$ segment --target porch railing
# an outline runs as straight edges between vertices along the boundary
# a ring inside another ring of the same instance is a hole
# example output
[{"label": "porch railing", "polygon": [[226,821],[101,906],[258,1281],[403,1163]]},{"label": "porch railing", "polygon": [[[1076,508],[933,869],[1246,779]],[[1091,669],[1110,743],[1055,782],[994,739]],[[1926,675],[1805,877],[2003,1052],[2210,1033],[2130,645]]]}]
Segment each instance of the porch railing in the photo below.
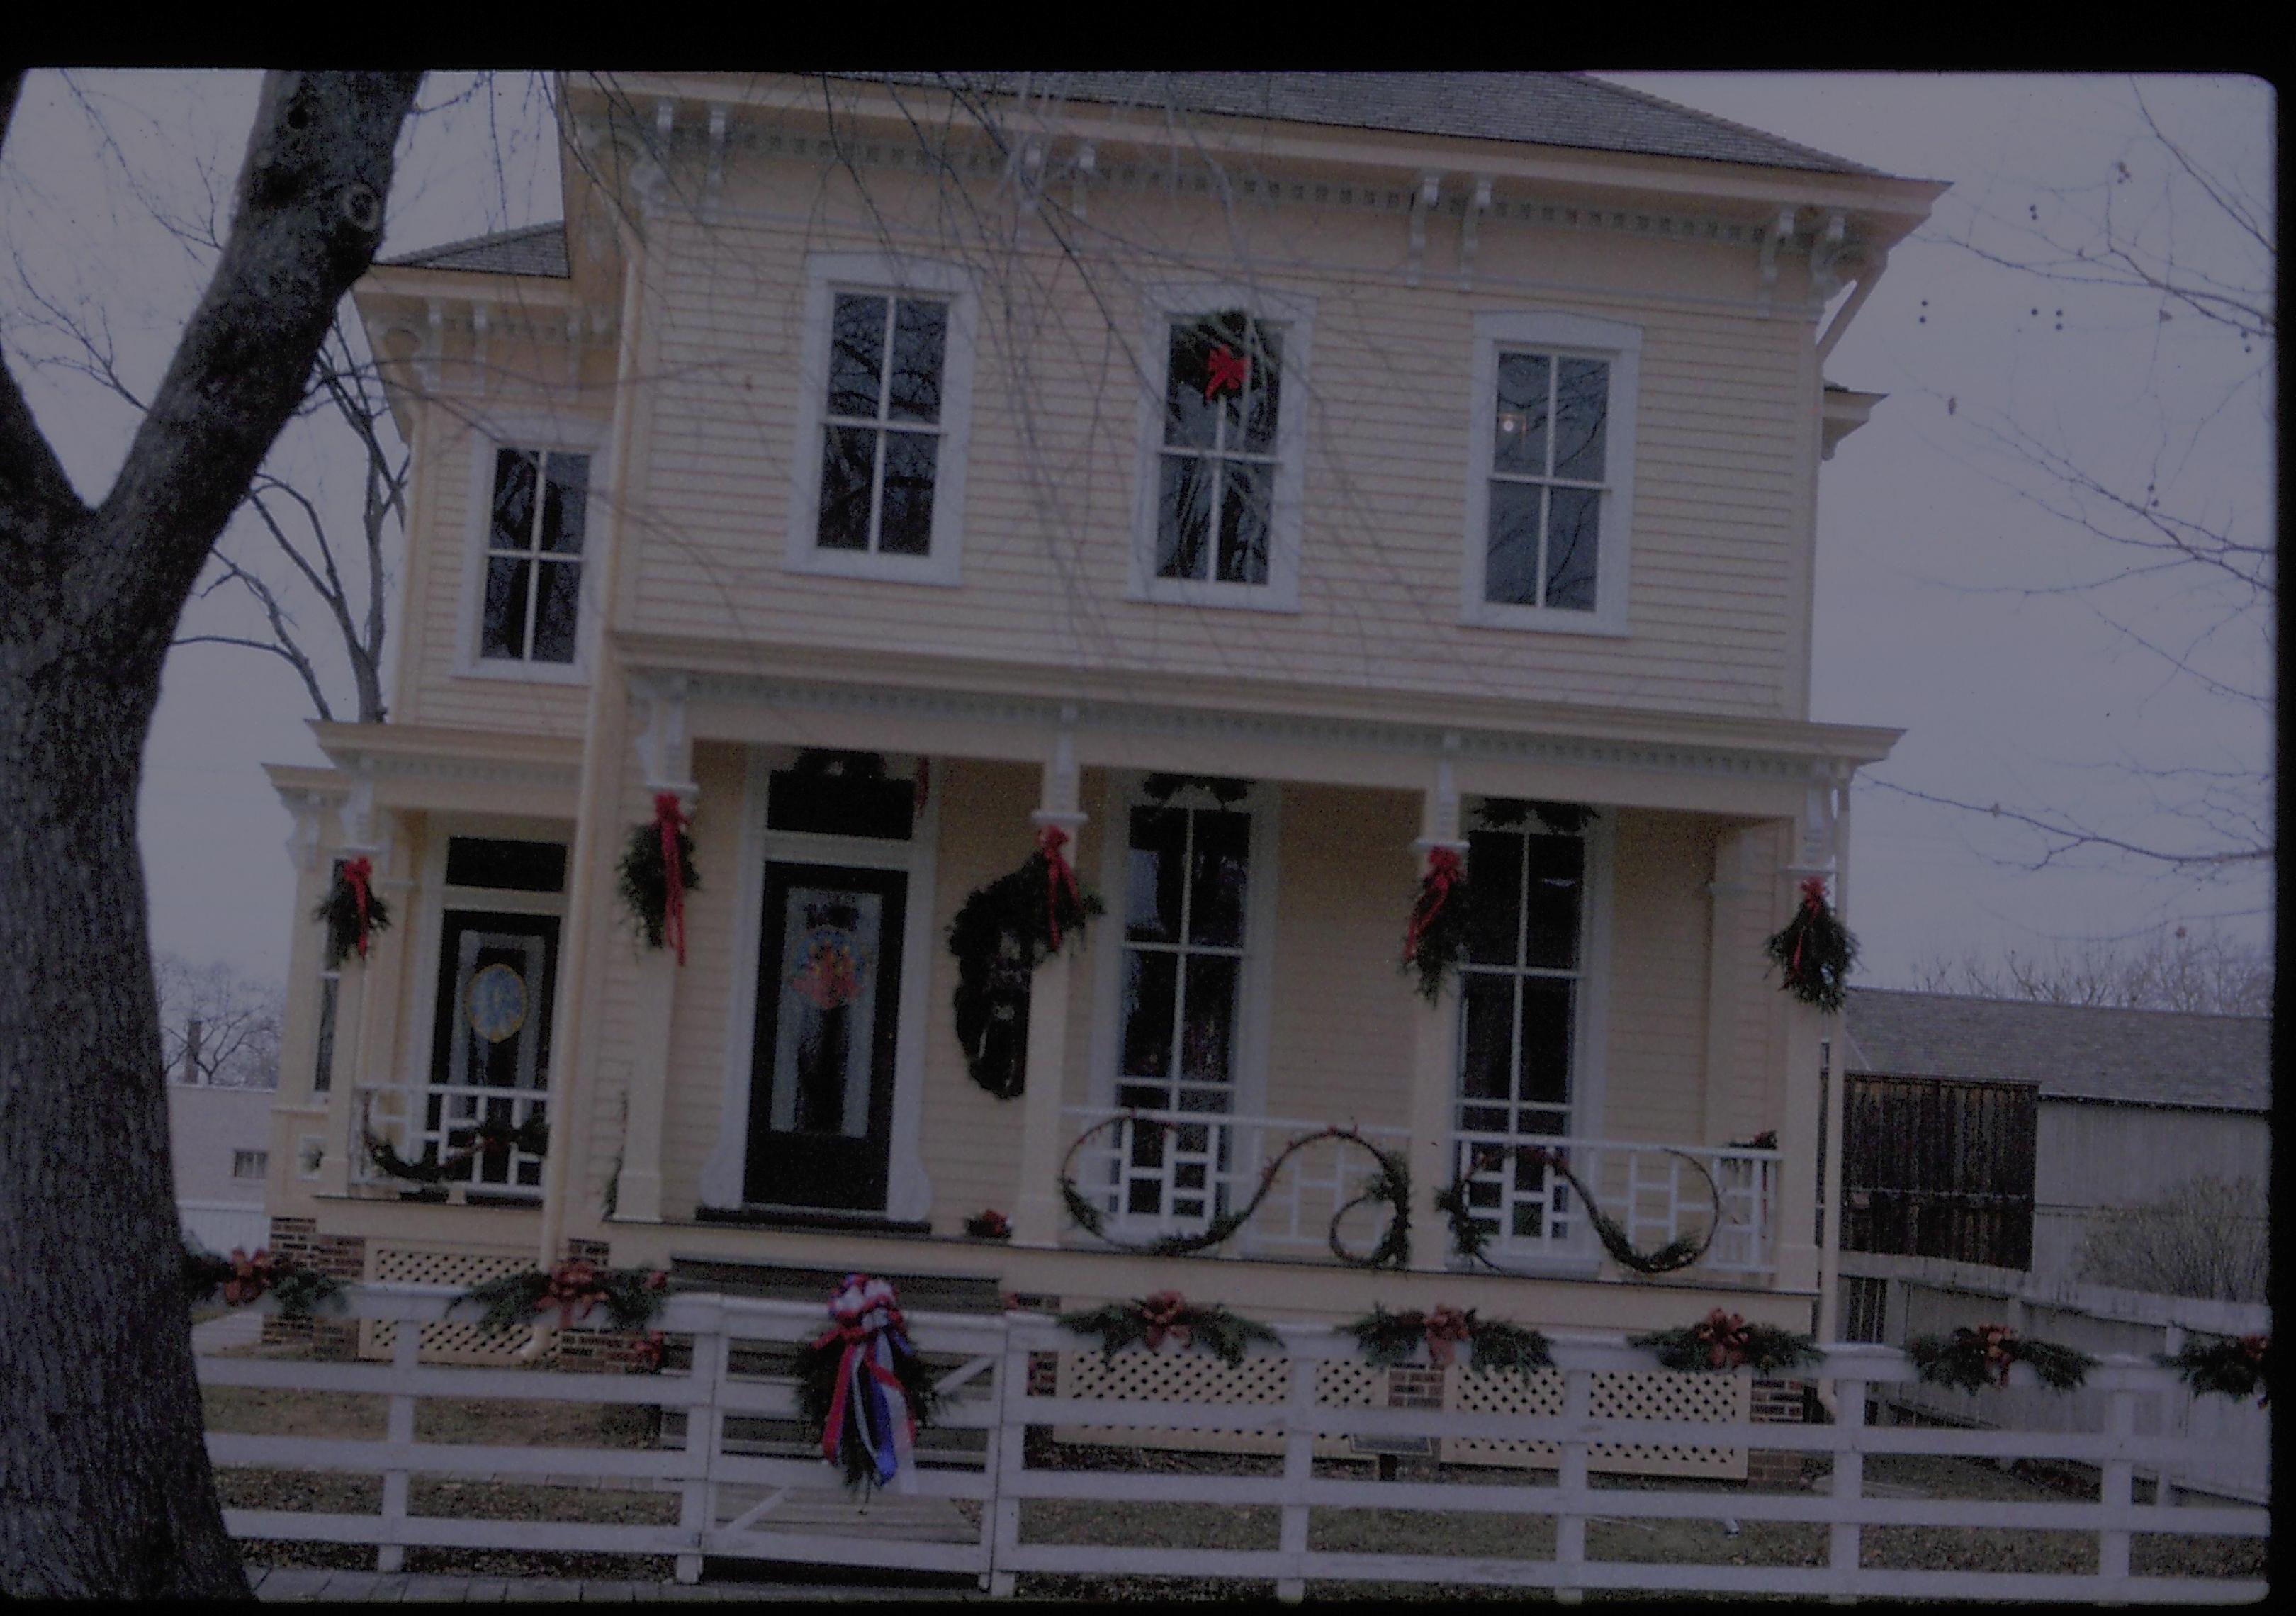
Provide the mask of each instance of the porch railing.
[{"label": "porch railing", "polygon": [[[384,1172],[374,1164],[366,1143],[370,1137],[388,1144],[403,1161],[443,1163],[469,1148],[480,1123],[507,1135],[530,1122],[547,1127],[546,1091],[437,1084],[424,1087],[364,1086],[356,1090],[348,1158],[351,1184],[410,1189],[421,1185]],[[542,1155],[511,1144],[497,1150],[477,1150],[461,1163],[448,1167],[440,1185],[456,1200],[476,1192],[489,1197],[538,1201],[542,1194]]]},{"label": "porch railing", "polygon": [[1636,1251],[1652,1251],[1683,1235],[1694,1237],[1712,1223],[1718,1191],[1722,1219],[1699,1267],[1705,1271],[1759,1276],[1773,1271],[1780,1153],[1775,1150],[1465,1132],[1456,1135],[1453,1171],[1464,1177],[1469,1213],[1495,1235],[1487,1249],[1494,1258],[1593,1263],[1603,1251],[1577,1191],[1540,1156],[1544,1151],[1558,1154],[1594,1195],[1602,1212],[1623,1229]]}]

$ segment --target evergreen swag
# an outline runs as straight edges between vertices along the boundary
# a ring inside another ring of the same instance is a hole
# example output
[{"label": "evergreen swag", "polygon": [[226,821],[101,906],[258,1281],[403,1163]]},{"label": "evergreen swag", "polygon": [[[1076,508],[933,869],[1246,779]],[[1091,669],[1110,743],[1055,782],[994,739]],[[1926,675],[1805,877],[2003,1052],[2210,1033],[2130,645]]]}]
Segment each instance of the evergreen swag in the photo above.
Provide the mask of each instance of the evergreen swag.
[{"label": "evergreen swag", "polygon": [[[1652,1276],[1680,1270],[1699,1261],[1709,1249],[1724,1219],[1718,1185],[1702,1162],[1684,1152],[1668,1151],[1691,1165],[1709,1185],[1712,1210],[1706,1228],[1695,1235],[1679,1236],[1654,1251],[1645,1253],[1635,1248],[1626,1230],[1600,1209],[1590,1191],[1569,1166],[1563,1153],[1543,1146],[1525,1146],[1519,1149],[1518,1161],[1529,1166],[1544,1166],[1568,1182],[1578,1195],[1580,1210],[1609,1255],[1628,1271]],[[1472,1173],[1492,1170],[1502,1158],[1498,1147],[1477,1147],[1469,1171],[1460,1175],[1436,1197],[1435,1206],[1446,1215],[1456,1251],[1470,1260],[1500,1272],[1486,1252],[1495,1231],[1475,1217],[1467,1188]]]},{"label": "evergreen swag", "polygon": [[1582,805],[1531,800],[1487,799],[1482,805],[1480,816],[1484,825],[1496,829],[1511,829],[1524,825],[1531,818],[1537,818],[1549,833],[1561,835],[1578,835],[1594,817],[1594,810]]},{"label": "evergreen swag", "polygon": [[1455,972],[1465,950],[1467,932],[1468,882],[1458,854],[1452,847],[1431,848],[1409,916],[1400,963],[1404,970],[1417,972],[1419,994],[1431,1005],[1438,1002],[1446,978]]},{"label": "evergreen swag", "polygon": [[1231,1367],[1241,1365],[1246,1346],[1254,1340],[1279,1346],[1282,1339],[1269,1326],[1242,1317],[1218,1304],[1190,1304],[1177,1291],[1166,1291],[1128,1302],[1111,1302],[1098,1308],[1060,1314],[1056,1322],[1076,1333],[1100,1337],[1103,1358],[1137,1342],[1155,1350],[1168,1338],[1182,1348],[1197,1344],[1209,1349]]},{"label": "evergreen swag", "polygon": [[531,1323],[535,1315],[557,1310],[559,1328],[568,1328],[594,1304],[603,1303],[615,1329],[630,1332],[645,1331],[660,1312],[666,1297],[668,1275],[660,1270],[603,1268],[584,1259],[569,1259],[546,1273],[535,1268],[487,1281],[468,1289],[457,1301],[477,1302],[486,1309],[477,1327],[488,1335],[507,1333]]},{"label": "evergreen swag", "polygon": [[1784,927],[1766,942],[1767,956],[1783,972],[1782,988],[1826,1013],[1838,1013],[1843,1006],[1847,976],[1857,960],[1859,947],[1827,903],[1824,877],[1812,876],[1802,882],[1800,907]]},{"label": "evergreen swag", "polygon": [[[700,882],[694,865],[694,843],[674,792],[657,796],[657,818],[632,827],[618,868],[619,894],[641,930],[648,947],[664,947],[666,937],[673,933],[683,964],[683,893],[699,889]],[[674,883],[679,902],[672,904],[673,882],[666,855],[662,800],[666,796],[674,815],[674,840],[678,863]]]},{"label": "evergreen swag", "polygon": [[364,1143],[374,1169],[390,1177],[431,1185],[456,1179],[457,1170],[477,1157],[495,1160],[514,1149],[534,1157],[547,1155],[550,1131],[538,1115],[530,1110],[527,1119],[515,1128],[492,1120],[481,1120],[467,1129],[450,1129],[447,1136],[448,1153],[433,1160],[429,1146],[421,1157],[411,1161],[402,1158],[389,1141],[369,1133]]},{"label": "evergreen swag", "polygon": [[[848,1276],[829,1305],[834,1327],[799,1350],[794,1368],[801,1420],[819,1434],[824,1457],[841,1464],[848,1489],[863,1492],[892,1481],[915,1426],[928,1425],[941,1399],[931,1376],[908,1341],[894,1287],[885,1281],[857,1274]],[[896,1408],[885,1392],[896,1389],[905,1407]]]},{"label": "evergreen swag", "polygon": [[325,960],[328,970],[337,970],[354,951],[365,961],[368,939],[390,927],[392,919],[388,905],[372,885],[372,864],[361,857],[339,862],[329,892],[314,911],[314,917],[326,926]]},{"label": "evergreen swag", "polygon": [[1759,1324],[1749,1324],[1737,1315],[1717,1308],[1695,1325],[1628,1337],[1628,1344],[1650,1350],[1663,1367],[1677,1372],[1717,1371],[1747,1365],[1766,1374],[1817,1361],[1823,1357],[1811,1337]]},{"label": "evergreen swag", "polygon": [[1056,842],[1041,847],[1017,868],[974,890],[960,906],[949,928],[947,947],[959,964],[953,999],[955,1031],[973,1081],[1001,1100],[1017,1097],[1025,1088],[1026,1018],[1033,974],[1040,961],[1058,950],[1070,936],[1081,936],[1086,921],[1105,912],[1098,894],[1068,876]]},{"label": "evergreen swag", "polygon": [[1554,1367],[1547,1340],[1541,1333],[1504,1321],[1481,1319],[1474,1310],[1439,1307],[1424,1313],[1414,1309],[1390,1314],[1375,1303],[1373,1312],[1339,1327],[1357,1340],[1367,1361],[1379,1368],[1407,1364],[1423,1344],[1434,1367],[1449,1366],[1458,1341],[1469,1344],[1472,1367],[1495,1373],[1512,1371],[1527,1379],[1538,1369]]},{"label": "evergreen swag", "polygon": [[266,1250],[258,1250],[251,1257],[242,1249],[235,1248],[227,1258],[186,1244],[184,1252],[184,1284],[187,1302],[197,1306],[219,1297],[227,1307],[250,1305],[267,1292],[276,1299],[280,1317],[290,1319],[308,1319],[322,1306],[339,1307],[344,1284],[340,1278],[284,1260],[273,1259]]},{"label": "evergreen swag", "polygon": [[2021,1337],[2001,1325],[1987,1325],[1975,1329],[1958,1327],[1950,1337],[1922,1336],[1908,1341],[1905,1350],[1924,1382],[1973,1391],[1988,1383],[2006,1388],[2013,1364],[2027,1363],[2045,1385],[2060,1391],[2078,1389],[2098,1360],[2077,1349],[2045,1341]]},{"label": "evergreen swag", "polygon": [[2259,1407],[2268,1406],[2268,1360],[2270,1336],[2251,1334],[2234,1339],[2220,1339],[2203,1345],[2188,1341],[2177,1353],[2156,1355],[2156,1363],[2178,1371],[2194,1394],[2213,1393],[2240,1399],[2256,1392]]}]

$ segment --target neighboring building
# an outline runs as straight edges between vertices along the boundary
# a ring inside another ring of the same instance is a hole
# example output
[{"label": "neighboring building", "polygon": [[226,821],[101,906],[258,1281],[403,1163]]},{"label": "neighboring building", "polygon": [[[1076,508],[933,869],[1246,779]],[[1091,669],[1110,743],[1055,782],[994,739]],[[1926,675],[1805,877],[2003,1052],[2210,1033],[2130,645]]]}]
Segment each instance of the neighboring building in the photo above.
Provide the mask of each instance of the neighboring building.
[{"label": "neighboring building", "polygon": [[2111,1210],[2156,1200],[2194,1176],[2252,1180],[2261,1194],[2270,1177],[2270,1019],[1984,999],[1929,993],[1852,988],[1845,1017],[1848,1107],[1842,1211],[1846,1247],[2025,1268],[2047,1284],[2073,1280],[2080,1245]]},{"label": "neighboring building", "polygon": [[233,1087],[169,1080],[167,1089],[172,1169],[180,1221],[186,1240],[211,1251],[227,1252],[235,1247],[256,1250],[268,1239],[265,1196],[274,1132],[271,1111],[278,1094],[270,1087]]},{"label": "neighboring building", "polygon": [[[298,928],[271,1170],[275,1242],[393,1278],[465,1280],[576,1248],[691,1275],[892,1273],[910,1296],[1129,1297],[1167,1287],[1287,1318],[1447,1302],[1553,1329],[1674,1326],[1717,1307],[1805,1329],[1818,1291],[1819,1015],[1780,993],[1761,947],[1833,851],[1850,781],[1896,734],[1808,718],[1817,468],[1875,400],[1824,386],[1822,365],[1883,261],[1940,192],[1574,75],[1075,75],[955,104],[932,84],[743,75],[566,79],[566,220],[378,265],[356,294],[414,458],[390,724],[314,726],[331,766],[271,770],[298,820],[296,914],[309,915],[341,858],[369,857],[396,923],[331,972],[315,924]],[[992,1084],[1026,1065],[1018,1098],[975,1082],[953,1020],[950,926],[971,893],[1019,866],[1054,827],[1109,912],[1000,1007],[973,1051]],[[1326,1229],[1366,1252],[1383,1219],[1368,1151],[1327,1138],[1288,1158],[1259,1212],[1211,1254],[1122,1253],[1075,1222],[1060,1180],[1121,1241],[1187,1235],[1248,1202],[1288,1141],[1328,1124],[1355,1124],[1410,1169],[1408,1268],[1373,1273],[1333,1260]],[[697,853],[684,963],[636,938],[616,867],[661,792],[689,807]],[[1397,964],[1406,914],[1431,849],[1466,857],[1468,964],[1431,1008]],[[1644,1251],[1708,1221],[1713,1176],[1727,1223],[1701,1265],[1655,1283],[1620,1271],[1533,1144],[1557,1144]],[[547,1151],[480,1150],[437,1188],[378,1171],[365,1139],[435,1162],[480,1119],[548,1122]],[[1468,1268],[1435,1202],[1464,1166],[1468,1209],[1511,1277]],[[1009,1243],[965,1237],[986,1207],[1012,1218]]]}]

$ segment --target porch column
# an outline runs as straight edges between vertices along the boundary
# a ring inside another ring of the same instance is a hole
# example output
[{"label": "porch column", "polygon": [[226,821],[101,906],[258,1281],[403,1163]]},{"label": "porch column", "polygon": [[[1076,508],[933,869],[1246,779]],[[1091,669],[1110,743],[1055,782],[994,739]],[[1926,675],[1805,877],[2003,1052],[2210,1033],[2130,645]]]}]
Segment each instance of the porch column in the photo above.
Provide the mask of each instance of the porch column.
[{"label": "porch column", "polygon": [[[1021,1181],[1015,1198],[1013,1242],[1017,1245],[1046,1248],[1056,1246],[1067,1217],[1056,1185],[1062,1157],[1070,1137],[1062,1112],[1065,1089],[1072,948],[1064,948],[1038,964],[1031,983],[1021,1123]],[[1045,769],[1039,808],[1029,816],[1037,831],[1054,826],[1070,837],[1070,853],[1076,854],[1078,834],[1086,817],[1078,808],[1078,775],[1071,731],[1063,724]]]},{"label": "porch column", "polygon": [[394,1002],[404,973],[405,949],[418,921],[411,912],[413,882],[399,874],[398,839],[384,831],[373,803],[373,781],[363,777],[356,783],[340,816],[343,841],[329,860],[331,886],[332,860],[368,859],[372,866],[371,883],[393,911],[391,928],[370,933],[365,958],[352,951],[339,967],[334,1058],[326,1136],[330,1140],[317,1187],[322,1194],[345,1195],[365,1151],[362,1090],[388,1082]]},{"label": "porch column", "polygon": [[[1432,1006],[1414,994],[1414,1055],[1411,1079],[1409,1161],[1413,1186],[1410,1268],[1438,1273],[1446,1268],[1453,1249],[1448,1222],[1435,1205],[1436,1197],[1450,1184],[1455,1169],[1453,1137],[1460,999],[1456,973],[1447,975]],[[1437,763],[1435,783],[1424,796],[1422,834],[1413,844],[1415,869],[1423,871],[1429,854],[1446,848],[1458,855],[1464,868],[1469,846],[1461,833],[1460,805],[1447,755]]]},{"label": "porch column", "polygon": [[[639,950],[632,1045],[625,1083],[621,1163],[614,1185],[614,1221],[659,1223],[661,1218],[663,1125],[679,966],[675,950],[667,947]],[[699,787],[692,779],[692,749],[685,721],[685,680],[673,677],[658,689],[648,684],[642,691],[648,710],[648,727],[636,738],[649,810],[656,794],[676,794],[682,811],[691,816],[698,803]],[[554,1130],[562,1120],[552,1117]]]}]

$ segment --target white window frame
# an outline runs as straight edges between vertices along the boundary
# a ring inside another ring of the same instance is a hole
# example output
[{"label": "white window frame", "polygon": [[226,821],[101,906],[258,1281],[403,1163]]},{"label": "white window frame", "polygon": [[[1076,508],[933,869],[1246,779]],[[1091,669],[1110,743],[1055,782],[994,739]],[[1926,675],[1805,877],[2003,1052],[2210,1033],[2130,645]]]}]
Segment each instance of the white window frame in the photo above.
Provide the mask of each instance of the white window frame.
[{"label": "white window frame", "polygon": [[[1475,316],[1463,587],[1463,621],[1468,626],[1607,636],[1627,636],[1642,327],[1620,322],[1559,311],[1481,312]],[[1603,494],[1601,507],[1595,608],[1592,611],[1487,601],[1485,597],[1498,355],[1504,350],[1598,359],[1609,363]]]},{"label": "white window frame", "polygon": [[[230,1176],[234,1181],[263,1181],[268,1177],[268,1149],[254,1149],[234,1148]],[[251,1167],[253,1170],[242,1173],[240,1169],[243,1162]]]},{"label": "white window frame", "polygon": [[[1300,611],[1300,566],[1304,507],[1307,422],[1315,299],[1308,295],[1224,282],[1152,286],[1144,300],[1142,370],[1145,382],[1141,401],[1128,598],[1164,603],[1291,612]],[[1284,326],[1283,374],[1269,529],[1268,578],[1265,584],[1160,577],[1155,570],[1165,406],[1169,380],[1170,326],[1176,320],[1241,309],[1251,319]]]},{"label": "white window frame", "polygon": [[[599,591],[605,570],[606,523],[602,519],[610,506],[603,424],[550,414],[490,418],[473,425],[467,438],[471,455],[469,509],[455,669],[456,677],[567,685],[588,684],[600,620],[606,604]],[[496,460],[502,449],[587,455],[590,463],[574,657],[569,663],[540,662],[529,659],[486,658],[481,655],[487,562],[489,549]]]},{"label": "white window frame", "polygon": [[[790,458],[791,493],[784,568],[800,573],[951,587],[961,586],[964,514],[979,322],[979,300],[970,272],[956,265],[889,253],[810,253],[807,261],[795,444]],[[949,306],[930,551],[922,556],[823,548],[818,543],[821,462],[834,299],[839,293],[943,299]]]}]

